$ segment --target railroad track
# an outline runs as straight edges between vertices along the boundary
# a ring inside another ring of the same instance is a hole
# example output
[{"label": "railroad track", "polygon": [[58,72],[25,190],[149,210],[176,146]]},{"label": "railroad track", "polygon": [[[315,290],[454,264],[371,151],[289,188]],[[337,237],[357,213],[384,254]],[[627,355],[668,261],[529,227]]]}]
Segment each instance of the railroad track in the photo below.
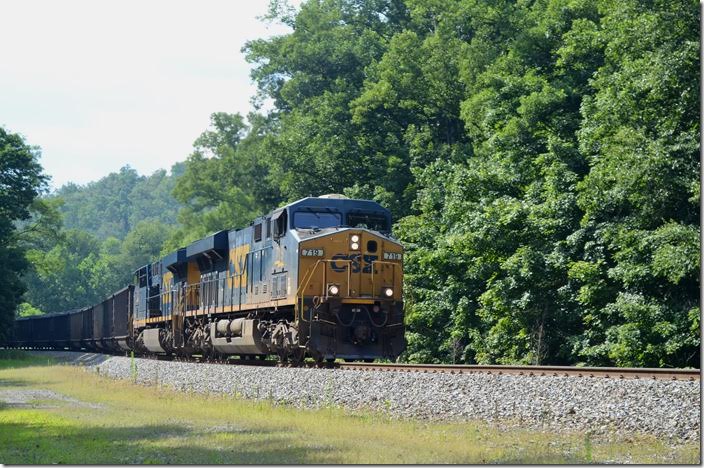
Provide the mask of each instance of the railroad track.
[{"label": "railroad track", "polygon": [[395,364],[373,363],[336,363],[336,367],[343,369],[352,370],[402,372],[412,372],[466,374],[513,375],[536,376],[560,376],[621,379],[680,380],[700,380],[701,371],[697,369],[638,368],[588,367],[554,366],[523,366],[501,365],[453,365],[431,364]]},{"label": "railroad track", "polygon": [[[344,362],[324,363],[318,366],[311,362],[306,362],[302,367],[312,368],[317,367],[347,370],[402,372],[465,374],[511,375],[536,376],[557,376],[598,378],[664,380],[682,380],[689,381],[700,380],[700,369],[637,368],[589,367],[555,366],[523,366],[501,365],[460,365],[438,364],[412,364],[378,363]],[[218,362],[236,365],[278,366],[274,360],[231,360]]]},{"label": "railroad track", "polygon": [[[562,366],[525,366],[503,365],[461,365],[439,364],[412,364],[345,362],[324,363],[320,366],[308,360],[300,367],[369,371],[435,373],[540,376],[553,376],[622,379],[666,380],[694,381],[701,379],[701,369],[647,368],[584,367]],[[192,362],[199,362],[216,364],[273,367],[279,366],[275,360],[240,359],[204,360],[198,357],[178,358],[171,356],[140,356],[141,359],[152,359],[169,361]]]}]

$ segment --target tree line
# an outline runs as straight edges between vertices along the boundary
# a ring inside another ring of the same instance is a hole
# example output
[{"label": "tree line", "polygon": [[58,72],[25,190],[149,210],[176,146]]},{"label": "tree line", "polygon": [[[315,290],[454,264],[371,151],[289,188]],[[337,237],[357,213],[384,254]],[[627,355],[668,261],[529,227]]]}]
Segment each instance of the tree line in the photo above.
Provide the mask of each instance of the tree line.
[{"label": "tree line", "polygon": [[[282,1],[272,1],[267,19],[290,25],[291,34],[249,41],[244,48],[258,91],[254,102],[263,107],[247,116],[216,113],[172,183],[170,208],[178,209],[177,223],[153,219],[145,224],[163,223],[161,251],[167,251],[215,230],[247,224],[254,216],[286,201],[333,192],[377,200],[394,213],[394,234],[405,246],[405,291],[408,347],[404,360],[429,362],[538,363],[634,366],[699,366],[700,145],[699,140],[699,3],[692,1],[538,0],[524,3],[505,0],[307,0],[296,11]],[[127,237],[148,216],[114,218]]]}]

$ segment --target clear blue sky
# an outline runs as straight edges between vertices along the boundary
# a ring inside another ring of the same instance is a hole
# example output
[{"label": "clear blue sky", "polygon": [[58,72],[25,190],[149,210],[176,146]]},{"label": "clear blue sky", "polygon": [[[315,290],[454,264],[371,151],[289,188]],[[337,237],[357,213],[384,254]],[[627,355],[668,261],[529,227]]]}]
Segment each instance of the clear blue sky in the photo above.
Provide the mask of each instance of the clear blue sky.
[{"label": "clear blue sky", "polygon": [[216,0],[180,1],[3,0],[0,42],[3,46],[0,62],[0,125],[9,131],[22,134],[30,144],[40,146],[42,151],[41,163],[55,188],[69,181],[84,183],[97,179],[128,164],[144,175],[185,159],[198,135],[208,126],[210,113],[218,111],[248,113],[255,88],[249,77],[250,67],[240,50],[246,40],[289,32],[281,24],[268,24],[256,18],[266,12],[269,0]]}]

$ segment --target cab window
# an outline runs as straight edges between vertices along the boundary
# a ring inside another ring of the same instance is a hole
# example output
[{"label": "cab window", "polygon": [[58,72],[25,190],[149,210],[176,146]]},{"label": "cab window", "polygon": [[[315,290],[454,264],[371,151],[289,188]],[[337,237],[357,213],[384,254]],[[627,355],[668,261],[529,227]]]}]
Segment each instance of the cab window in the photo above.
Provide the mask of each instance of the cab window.
[{"label": "cab window", "polygon": [[381,232],[385,232],[388,231],[388,225],[386,217],[377,214],[365,213],[349,213],[347,217],[347,225],[350,227],[354,227],[365,228]]},{"label": "cab window", "polygon": [[319,228],[336,227],[341,225],[341,216],[339,213],[329,212],[322,212],[312,211],[299,211],[294,214],[294,228],[304,228],[302,229]]},{"label": "cab window", "polygon": [[275,240],[277,240],[284,236],[287,230],[287,210],[283,210],[276,212],[272,215],[271,220],[273,224],[273,235]]}]

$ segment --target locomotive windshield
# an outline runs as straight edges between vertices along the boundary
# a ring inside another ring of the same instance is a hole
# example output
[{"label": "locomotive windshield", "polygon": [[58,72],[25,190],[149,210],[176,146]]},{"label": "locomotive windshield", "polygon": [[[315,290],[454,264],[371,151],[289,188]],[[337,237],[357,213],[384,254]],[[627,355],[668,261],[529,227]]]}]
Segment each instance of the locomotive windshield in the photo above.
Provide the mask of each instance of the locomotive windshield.
[{"label": "locomotive windshield", "polygon": [[382,215],[369,213],[350,213],[347,217],[347,225],[350,227],[354,227],[365,228],[381,232],[388,232],[387,218]]},{"label": "locomotive windshield", "polygon": [[310,210],[308,211],[297,211],[294,215],[294,228],[310,229],[315,228],[319,228],[336,227],[341,225],[341,213]]}]

